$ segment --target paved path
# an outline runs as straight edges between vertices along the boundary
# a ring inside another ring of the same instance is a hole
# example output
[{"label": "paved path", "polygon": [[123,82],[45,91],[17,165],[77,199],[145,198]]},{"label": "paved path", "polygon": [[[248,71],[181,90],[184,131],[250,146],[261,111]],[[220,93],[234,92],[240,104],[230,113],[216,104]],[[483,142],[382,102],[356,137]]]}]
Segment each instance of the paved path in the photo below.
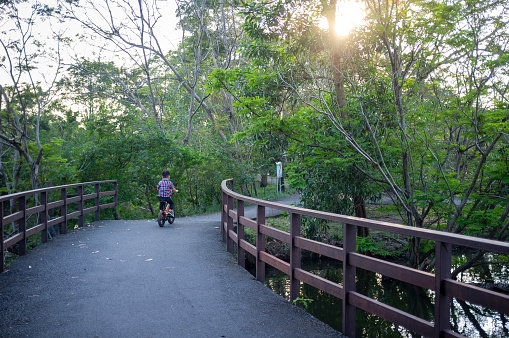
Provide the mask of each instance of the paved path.
[{"label": "paved path", "polygon": [[10,265],[7,272],[0,274],[0,337],[342,337],[339,333],[288,302],[257,281],[245,270],[238,266],[221,241],[219,213],[178,219],[173,225],[160,228],[154,220],[134,221],[101,221],[59,237],[37,247]]}]

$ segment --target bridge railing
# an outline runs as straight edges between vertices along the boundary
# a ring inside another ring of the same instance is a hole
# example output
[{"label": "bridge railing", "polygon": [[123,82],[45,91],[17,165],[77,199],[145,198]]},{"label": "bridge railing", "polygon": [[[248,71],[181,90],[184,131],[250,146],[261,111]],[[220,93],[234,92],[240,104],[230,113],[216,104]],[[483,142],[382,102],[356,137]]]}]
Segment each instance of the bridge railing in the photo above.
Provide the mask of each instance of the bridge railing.
[{"label": "bridge railing", "polygon": [[[444,232],[406,226],[295,207],[257,199],[241,195],[233,191],[233,180],[224,180],[222,184],[222,227],[223,239],[227,244],[227,250],[232,252],[236,245],[238,264],[245,267],[245,251],[256,257],[256,279],[261,282],[265,282],[265,265],[268,264],[288,275],[290,279],[290,297],[292,301],[300,296],[300,283],[305,283],[328,293],[342,300],[342,321],[343,333],[350,337],[355,337],[355,313],[358,308],[426,337],[463,337],[450,329],[451,298],[462,300],[509,315],[509,296],[464,283],[451,279],[452,253],[452,245],[460,246],[509,255],[509,243]],[[356,226],[435,241],[435,273],[433,274],[375,258],[356,252]],[[423,288],[434,291],[435,297],[433,323],[356,292],[356,268],[367,270]],[[343,247],[337,247],[301,237],[301,216],[309,216],[343,224]],[[302,249],[338,260],[343,262],[343,280],[341,285],[301,269],[301,254]],[[265,225],[265,207],[287,212],[290,216],[290,233]],[[265,236],[271,237],[290,245],[290,262],[279,259],[265,251]],[[246,202],[256,205],[257,211],[256,221],[244,217],[244,206]],[[252,245],[244,239],[244,230],[246,226],[256,232],[256,245]],[[232,227],[235,220],[237,224],[237,231]],[[237,207],[234,211],[234,200],[237,200]]]},{"label": "bridge railing", "polygon": [[[0,273],[5,270],[5,250],[14,245],[19,243],[18,251],[19,255],[24,255],[27,250],[27,241],[30,236],[41,232],[41,242],[48,242],[48,229],[60,223],[60,233],[65,234],[67,230],[67,221],[77,217],[77,225],[81,228],[84,224],[84,216],[89,213],[95,212],[95,222],[100,220],[100,210],[117,206],[117,180],[102,181],[90,182],[45,188],[17,193],[0,197],[0,251],[2,255],[2,261],[0,265]],[[101,197],[112,196],[112,202],[101,204]],[[9,227],[11,231],[10,237],[5,238],[4,232]],[[112,190],[101,192],[101,186]],[[7,209],[12,211],[8,215],[4,215]],[[50,218],[52,213],[56,216]]]}]

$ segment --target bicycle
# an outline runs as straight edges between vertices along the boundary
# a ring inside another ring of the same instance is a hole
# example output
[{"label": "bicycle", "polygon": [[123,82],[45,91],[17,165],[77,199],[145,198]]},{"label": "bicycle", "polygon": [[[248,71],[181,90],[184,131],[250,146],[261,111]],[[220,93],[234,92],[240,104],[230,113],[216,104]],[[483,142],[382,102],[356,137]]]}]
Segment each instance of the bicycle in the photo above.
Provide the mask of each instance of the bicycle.
[{"label": "bicycle", "polygon": [[168,202],[164,201],[165,205],[163,210],[159,212],[157,221],[159,226],[163,227],[166,220],[169,224],[173,224],[175,219],[175,211],[174,209],[171,213],[170,210],[170,205]]}]

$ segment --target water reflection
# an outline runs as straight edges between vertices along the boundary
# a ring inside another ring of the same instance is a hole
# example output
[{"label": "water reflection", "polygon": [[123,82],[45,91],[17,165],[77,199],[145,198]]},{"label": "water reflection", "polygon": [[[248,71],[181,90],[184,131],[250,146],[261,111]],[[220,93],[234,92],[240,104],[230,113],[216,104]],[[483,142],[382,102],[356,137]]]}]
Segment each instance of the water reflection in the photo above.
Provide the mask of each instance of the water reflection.
[{"label": "water reflection", "polygon": [[[434,303],[434,292],[396,280],[385,278],[378,274],[357,268],[357,292],[433,323]],[[468,337],[509,337],[509,316],[464,302],[453,300],[451,314],[451,328],[456,332]],[[301,297],[314,300],[307,307],[308,312],[337,330],[342,332],[342,301],[326,293],[306,284],[301,284]],[[356,336],[361,337],[421,337],[415,333],[395,325],[378,317],[357,309],[356,322]],[[334,260],[303,260],[302,268],[326,279],[341,283],[342,279],[342,263]],[[274,291],[289,300],[290,288],[288,276],[267,265],[266,272],[266,285]],[[507,268],[503,266],[496,269],[482,266],[477,269],[471,269],[463,274],[463,281],[477,281],[480,276],[487,276],[497,281],[507,281]]]}]

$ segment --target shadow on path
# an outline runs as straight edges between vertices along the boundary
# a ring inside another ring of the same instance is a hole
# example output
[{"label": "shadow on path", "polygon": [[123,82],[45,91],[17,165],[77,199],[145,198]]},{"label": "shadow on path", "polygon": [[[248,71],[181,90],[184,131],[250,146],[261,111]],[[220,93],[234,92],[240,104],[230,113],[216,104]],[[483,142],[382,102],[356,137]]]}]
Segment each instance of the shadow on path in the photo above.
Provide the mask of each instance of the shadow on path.
[{"label": "shadow on path", "polygon": [[232,256],[227,253],[221,240],[219,214],[177,218],[174,224],[160,228],[154,220],[128,221],[102,221],[58,237],[48,243],[40,245],[10,265],[7,272],[0,274],[0,337],[342,337],[342,335],[274,293],[236,264]]}]

